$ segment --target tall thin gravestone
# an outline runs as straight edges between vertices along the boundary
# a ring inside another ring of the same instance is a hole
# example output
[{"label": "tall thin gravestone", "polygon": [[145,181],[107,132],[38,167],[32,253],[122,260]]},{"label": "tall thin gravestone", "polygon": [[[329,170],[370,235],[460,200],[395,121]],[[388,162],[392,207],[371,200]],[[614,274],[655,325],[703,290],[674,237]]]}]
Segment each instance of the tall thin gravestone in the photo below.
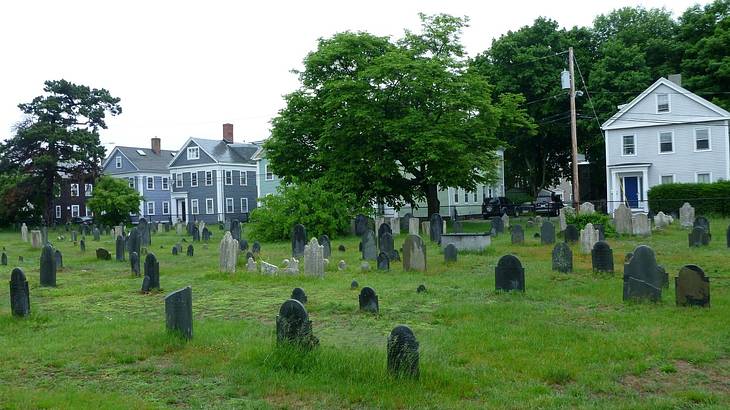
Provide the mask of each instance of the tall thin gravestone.
[{"label": "tall thin gravestone", "polygon": [[304,258],[304,270],[306,275],[320,277],[324,277],[325,266],[324,261],[324,247],[318,243],[317,238],[312,238],[310,242],[304,247],[302,254]]},{"label": "tall thin gravestone", "polygon": [[403,270],[407,271],[412,270],[426,272],[426,251],[425,244],[419,235],[409,235],[406,239],[403,245]]},{"label": "tall thin gravestone", "polygon": [[132,273],[136,276],[140,276],[140,260],[139,255],[135,252],[131,252],[129,257],[130,261],[130,266]]},{"label": "tall thin gravestone", "polygon": [[440,245],[441,241],[441,236],[443,233],[443,220],[440,214],[436,213],[431,215],[430,222],[430,240]]},{"label": "tall thin gravestone", "polygon": [[323,247],[323,257],[328,259],[331,255],[331,244],[328,235],[321,235],[318,240],[319,244]]},{"label": "tall thin gravestone", "polygon": [[116,261],[124,261],[125,259],[125,241],[123,236],[119,236],[116,238],[115,249],[116,253],[115,255],[116,257]]},{"label": "tall thin gravestone", "polygon": [[362,260],[377,260],[377,249],[375,237],[373,231],[368,229],[362,236]]},{"label": "tall thin gravestone", "polygon": [[184,338],[188,340],[192,338],[192,323],[193,319],[192,312],[192,288],[188,286],[170,294],[165,297],[165,305],[166,327],[169,331],[178,333]]},{"label": "tall thin gravestone", "polygon": [[28,232],[28,228],[24,222],[21,227],[21,239],[23,242],[27,242],[29,241]]},{"label": "tall thin gravestone", "polygon": [[396,260],[396,253],[394,247],[394,240],[392,235],[388,232],[384,232],[379,239],[379,248],[381,252],[386,254],[390,260]]},{"label": "tall thin gravestone", "polygon": [[10,299],[11,311],[14,316],[24,317],[30,314],[30,307],[29,288],[27,280],[23,271],[19,268],[14,268],[11,273],[11,278],[9,283],[10,289]]},{"label": "tall thin gravestone", "polygon": [[132,228],[127,239],[127,248],[129,253],[134,252],[141,256],[141,244],[140,233],[136,227]]},{"label": "tall thin gravestone", "polygon": [[306,230],[304,226],[300,224],[295,224],[292,230],[291,237],[291,242],[292,256],[299,258],[303,256],[306,243]]},{"label": "tall thin gravestone", "polygon": [[49,244],[45,244],[42,249],[40,259],[40,285],[54,287],[56,286],[56,270],[55,255],[53,247]]},{"label": "tall thin gravestone", "polygon": [[56,249],[54,252],[54,260],[56,267],[57,271],[63,268],[63,258],[62,254],[60,250]]},{"label": "tall thin gravestone", "polygon": [[151,244],[150,231],[147,220],[144,218],[139,218],[138,228],[137,226],[140,236],[140,242],[141,246],[150,246]]},{"label": "tall thin gravestone", "polygon": [[408,233],[411,235],[418,235],[419,233],[419,219],[417,218],[412,217],[408,219]]},{"label": "tall thin gravestone", "polygon": [[153,253],[148,253],[145,259],[144,266],[144,270],[143,291],[148,292],[153,289],[160,289],[159,264],[156,257]]},{"label": "tall thin gravestone", "polygon": [[695,219],[695,210],[689,203],[685,202],[679,210],[680,224],[681,228],[690,228],[693,226]]},{"label": "tall thin gravestone", "polygon": [[238,253],[238,243],[232,236],[231,232],[229,231],[224,234],[219,246],[219,268],[221,272],[235,273]]}]

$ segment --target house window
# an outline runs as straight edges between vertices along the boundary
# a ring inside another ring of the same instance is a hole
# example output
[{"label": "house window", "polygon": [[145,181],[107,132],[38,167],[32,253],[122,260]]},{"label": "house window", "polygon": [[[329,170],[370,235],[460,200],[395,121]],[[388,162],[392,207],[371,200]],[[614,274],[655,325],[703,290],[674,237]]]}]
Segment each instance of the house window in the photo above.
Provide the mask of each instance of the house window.
[{"label": "house window", "polygon": [[92,196],[93,187],[92,184],[85,184],[85,196],[88,197]]},{"label": "house window", "polygon": [[673,132],[659,132],[659,153],[674,153],[673,146]]},{"label": "house window", "polygon": [[205,174],[205,185],[207,186],[211,186],[213,182],[212,171],[206,171]]},{"label": "house window", "polygon": [[660,113],[666,113],[670,112],[670,106],[669,95],[667,94],[657,94],[657,112]]},{"label": "house window", "polygon": [[155,203],[151,201],[149,202],[147,202],[146,207],[147,211],[146,214],[149,215],[155,215]]},{"label": "house window", "polygon": [[134,178],[128,178],[128,184],[130,188],[134,188]]},{"label": "house window", "polygon": [[206,214],[213,214],[214,212],[214,203],[213,198],[206,198]]},{"label": "house window", "polygon": [[93,211],[92,213],[90,209],[87,205],[85,208],[85,216],[89,217],[93,216]]},{"label": "house window", "polygon": [[122,168],[122,157],[120,156],[116,156],[115,159],[115,165],[117,169]]},{"label": "house window", "polygon": [[56,219],[60,219],[61,217],[61,206],[58,206],[58,204],[55,208],[55,215]]},{"label": "house window", "polygon": [[71,196],[74,197],[78,197],[79,195],[79,184],[71,184],[70,187]]},{"label": "house window", "polygon": [[191,212],[194,216],[195,215],[199,214],[199,204],[198,199],[192,199],[191,202]]},{"label": "house window", "polygon": [[162,204],[162,214],[165,215],[169,215],[170,211],[170,203],[167,201],[163,201]]},{"label": "house window", "polygon": [[240,200],[241,212],[243,213],[248,212],[248,199],[246,198],[241,198]]},{"label": "house window", "polygon": [[198,175],[197,171],[190,173],[191,179],[191,187],[197,187],[198,185]]},{"label": "house window", "polygon": [[636,155],[635,142],[635,136],[633,135],[625,135],[627,136],[623,136],[623,155],[626,156],[631,156]]},{"label": "house window", "polygon": [[697,173],[696,176],[696,182],[699,183],[711,183],[711,174],[709,173]]},{"label": "house window", "polygon": [[226,209],[226,213],[233,213],[234,211],[234,203],[233,198],[226,198],[225,201]]},{"label": "house window", "polygon": [[268,181],[274,180],[274,175],[272,171],[271,173],[270,167],[268,164],[265,167],[265,179]]},{"label": "house window", "polygon": [[661,184],[669,184],[674,183],[674,175],[662,175],[661,178]]},{"label": "house window", "polygon": [[695,130],[695,151],[707,151],[711,149],[710,140],[710,133],[709,128],[699,128]]},{"label": "house window", "polygon": [[457,188],[454,188],[454,203],[459,203],[459,193]]},{"label": "house window", "polygon": [[195,146],[196,147],[188,147],[187,150],[187,160],[195,160],[199,159],[199,147]]},{"label": "house window", "polygon": [[72,205],[71,208],[71,217],[79,217],[79,205]]},{"label": "house window", "polygon": [[478,202],[477,193],[477,191],[474,191],[473,194],[473,202],[476,203]]},{"label": "house window", "polygon": [[183,186],[183,174],[181,173],[176,173],[175,176],[175,186],[178,188],[182,188]]},{"label": "house window", "polygon": [[164,190],[169,190],[169,178],[167,177],[162,177],[161,180],[161,189]]},{"label": "house window", "polygon": [[246,186],[247,184],[247,172],[245,171],[239,171],[240,173],[240,185],[242,186]]},{"label": "house window", "polygon": [[146,181],[147,189],[150,190],[154,190],[154,177],[146,177]]},{"label": "house window", "polygon": [[[226,170],[225,173],[225,185],[232,185],[233,183],[233,181],[232,176],[233,172],[229,170]],[[206,176],[207,178],[207,175]]]},{"label": "house window", "polygon": [[467,193],[464,189],[464,203],[468,203],[468,191]]}]

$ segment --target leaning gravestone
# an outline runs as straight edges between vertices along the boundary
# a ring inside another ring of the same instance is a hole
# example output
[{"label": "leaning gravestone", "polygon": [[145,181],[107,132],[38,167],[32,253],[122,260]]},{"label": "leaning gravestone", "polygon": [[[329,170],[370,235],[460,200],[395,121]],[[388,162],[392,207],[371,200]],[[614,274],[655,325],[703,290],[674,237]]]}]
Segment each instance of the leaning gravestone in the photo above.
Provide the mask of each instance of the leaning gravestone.
[{"label": "leaning gravestone", "polygon": [[710,224],[709,220],[706,217],[702,216],[697,216],[693,224],[693,227],[701,227],[707,231],[709,233],[711,233]]},{"label": "leaning gravestone", "polygon": [[290,299],[293,299],[298,301],[303,304],[307,303],[308,299],[305,292],[302,288],[297,287],[293,289]]},{"label": "leaning gravestone", "polygon": [[62,253],[57,248],[54,252],[54,260],[56,267],[57,271],[58,270],[63,268],[63,258]]},{"label": "leaning gravestone", "polygon": [[419,227],[420,223],[418,218],[414,218],[412,217],[408,219],[409,223],[408,227],[408,231],[410,235],[418,235],[419,233]]},{"label": "leaning gravestone", "polygon": [[363,287],[359,295],[359,310],[374,313],[379,313],[379,306],[378,297],[376,293],[372,288],[368,287]]},{"label": "leaning gravestone", "polygon": [[331,254],[331,244],[328,235],[321,235],[318,241],[321,246],[323,246],[323,257],[326,258],[330,258]]},{"label": "leaning gravestone", "polygon": [[458,250],[454,244],[453,243],[449,243],[444,249],[444,261],[447,263],[456,262],[457,260],[458,254]]},{"label": "leaning gravestone", "polygon": [[324,277],[325,268],[324,257],[324,247],[319,244],[316,238],[312,238],[308,244],[306,244],[302,253],[304,258],[304,271],[306,275],[320,277],[320,278]]},{"label": "leaning gravestone", "polygon": [[21,227],[21,240],[24,242],[28,242],[29,239],[28,234],[28,228],[24,222]]},{"label": "leaning gravestone", "polygon": [[604,241],[599,241],[594,244],[591,254],[592,262],[592,267],[594,272],[605,272],[614,273],[614,268],[613,251],[608,243]]},{"label": "leaning gravestone", "polygon": [[377,257],[377,269],[381,271],[389,271],[390,267],[390,259],[388,255],[384,252],[380,252]]},{"label": "leaning gravestone", "polygon": [[302,303],[294,299],[289,299],[283,303],[276,318],[277,340],[277,344],[289,343],[309,348],[315,347],[319,342],[317,338],[313,335],[312,324],[308,317],[307,311]]},{"label": "leaning gravestone", "polygon": [[388,338],[387,345],[387,366],[389,373],[396,377],[419,378],[419,345],[411,329],[403,325],[399,325],[392,330]]},{"label": "leaning gravestone", "polygon": [[54,287],[56,286],[56,267],[54,249],[50,244],[45,244],[42,249],[40,259],[40,285]]},{"label": "leaning gravestone", "polygon": [[540,236],[542,245],[549,244],[553,244],[555,241],[555,228],[551,221],[545,221],[540,228]]},{"label": "leaning gravestone", "polygon": [[633,235],[642,236],[651,236],[651,226],[650,221],[647,214],[643,213],[639,213],[632,216],[632,229]]},{"label": "leaning gravestone", "polygon": [[572,272],[573,262],[573,257],[572,252],[569,246],[566,242],[558,242],[555,246],[552,252],[552,270],[563,273],[568,273]]},{"label": "leaning gravestone", "polygon": [[710,237],[707,231],[703,228],[698,226],[699,227],[694,227],[688,235],[688,241],[690,247],[698,247],[705,246],[709,245]]},{"label": "leaning gravestone", "polygon": [[43,242],[42,233],[40,230],[32,230],[30,231],[31,237],[31,246],[34,248],[40,248],[43,246]]},{"label": "leaning gravestone", "polygon": [[595,212],[595,206],[590,202],[585,202],[580,205],[579,209],[579,213],[582,214],[591,214]]},{"label": "leaning gravestone", "polygon": [[27,280],[23,271],[19,268],[14,268],[11,273],[10,286],[10,302],[12,315],[22,317],[26,316],[30,314],[30,307],[29,288]]},{"label": "leaning gravestone", "polygon": [[130,253],[135,251],[139,255],[141,255],[141,240],[139,231],[136,227],[132,228],[127,239],[127,248]]},{"label": "leaning gravestone", "polygon": [[657,264],[654,251],[649,247],[644,245],[640,245],[635,249],[629,262],[624,265],[623,290],[623,300],[644,299],[646,300],[657,301],[661,298],[661,288],[664,282],[664,273],[662,268]]},{"label": "leaning gravestone", "polygon": [[504,226],[503,221],[500,217],[496,216],[495,216],[490,219],[491,223],[492,230],[497,234],[503,233],[504,231]]},{"label": "leaning gravestone", "polygon": [[295,224],[292,230],[291,237],[291,242],[292,256],[299,258],[303,256],[306,243],[306,230],[303,225],[299,224]]},{"label": "leaning gravestone", "polygon": [[580,237],[581,253],[586,254],[590,254],[592,250],[594,245],[599,241],[599,232],[593,227],[592,223],[587,223],[580,233]]},{"label": "leaning gravestone", "polygon": [[618,234],[626,234],[630,235],[633,233],[632,222],[632,212],[626,205],[622,203],[615,209],[613,218],[615,229]]},{"label": "leaning gravestone", "polygon": [[436,213],[431,215],[430,222],[429,230],[430,234],[430,240],[440,245],[441,241],[441,236],[443,233],[443,220],[440,214]]},{"label": "leaning gravestone", "polygon": [[187,248],[186,255],[190,257],[194,256],[194,248],[193,244],[189,244]]},{"label": "leaning gravestone", "polygon": [[369,228],[368,223],[368,218],[362,214],[358,214],[355,218],[355,234],[356,236],[360,236],[364,235]]},{"label": "leaning gravestone", "polygon": [[495,268],[495,286],[496,290],[509,291],[516,290],[524,292],[525,290],[525,283],[524,270],[518,258],[512,255],[505,255],[500,258],[496,267]]},{"label": "leaning gravestone", "polygon": [[145,290],[143,286],[143,291],[148,292],[152,289],[160,289],[159,264],[156,257],[153,253],[148,253],[145,259],[144,266],[144,282],[148,284],[148,286]]},{"label": "leaning gravestone", "polygon": [[170,294],[165,297],[165,305],[166,327],[168,331],[175,332],[188,340],[192,338],[192,323],[193,319],[192,310],[192,288],[188,286]]},{"label": "leaning gravestone", "polygon": [[524,233],[523,229],[521,225],[517,224],[512,227],[511,232],[511,243],[514,244],[523,244],[524,242]]},{"label": "leaning gravestone", "polygon": [[[275,265],[268,263],[264,261],[261,261],[260,264],[261,268],[261,272],[266,275],[274,275],[278,273],[278,267]],[[249,258],[252,259],[254,258]]]},{"label": "leaning gravestone", "polygon": [[368,229],[362,236],[362,260],[377,260],[377,249],[375,237],[373,231]]},{"label": "leaning gravestone", "polygon": [[238,253],[238,242],[233,237],[230,231],[225,233],[225,234],[219,245],[219,268],[221,272],[235,273]]},{"label": "leaning gravestone", "polygon": [[135,252],[131,252],[129,257],[130,261],[130,266],[132,273],[136,276],[140,276],[140,260],[139,255]]},{"label": "leaning gravestone", "polygon": [[689,203],[685,202],[679,210],[680,224],[681,228],[690,228],[693,226],[695,219],[695,210]]},{"label": "leaning gravestone", "polygon": [[576,225],[572,224],[569,224],[565,227],[564,232],[564,238],[566,242],[574,243],[575,242],[579,241],[580,238],[580,234],[578,229]]},{"label": "leaning gravestone", "polygon": [[710,284],[709,277],[707,277],[702,269],[695,265],[685,265],[680,270],[675,280],[676,306],[693,306],[710,307]]},{"label": "leaning gravestone", "polygon": [[426,272],[426,249],[423,240],[417,235],[408,235],[403,245],[403,270],[407,271],[412,270]]},{"label": "leaning gravestone", "polygon": [[96,253],[96,255],[97,259],[102,260],[111,260],[111,255],[108,250],[107,250],[103,248],[97,248]]},{"label": "leaning gravestone", "polygon": [[115,253],[117,262],[118,261],[124,261],[125,259],[125,242],[124,237],[120,236],[119,235],[116,239],[115,248],[116,253]]}]

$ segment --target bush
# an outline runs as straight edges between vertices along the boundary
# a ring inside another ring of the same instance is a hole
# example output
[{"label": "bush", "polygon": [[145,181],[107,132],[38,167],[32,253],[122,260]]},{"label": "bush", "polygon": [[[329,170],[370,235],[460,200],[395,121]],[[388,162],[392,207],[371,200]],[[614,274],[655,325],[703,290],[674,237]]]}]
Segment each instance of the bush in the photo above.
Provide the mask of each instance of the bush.
[{"label": "bush", "polygon": [[566,215],[566,224],[573,224],[577,226],[579,230],[584,228],[586,224],[590,223],[594,225],[602,225],[605,236],[612,236],[616,234],[615,229],[611,223],[611,218],[605,214],[595,212],[593,213],[583,213],[576,215],[572,215],[570,214]]},{"label": "bush", "polygon": [[95,222],[111,226],[118,225],[128,221],[130,213],[136,213],[139,209],[139,203],[143,198],[134,189],[129,187],[126,180],[103,175],[97,182],[94,188],[92,196],[87,202],[89,209],[94,212],[95,218]]},{"label": "bush", "polygon": [[294,225],[300,223],[305,227],[310,238],[326,234],[332,239],[337,235],[343,235],[349,233],[352,215],[363,211],[362,206],[353,195],[333,192],[326,189],[321,182],[292,185],[281,185],[277,190],[277,195],[271,195],[261,198],[261,206],[252,211],[250,217],[252,235],[256,240],[265,241],[288,240]]},{"label": "bush", "polygon": [[696,215],[707,214],[713,214],[726,216],[730,214],[730,181],[722,181],[713,183],[679,183],[658,185],[651,188],[648,192],[649,208],[655,213],[662,211],[667,214],[672,213],[676,214],[684,202],[689,202],[695,209]]}]

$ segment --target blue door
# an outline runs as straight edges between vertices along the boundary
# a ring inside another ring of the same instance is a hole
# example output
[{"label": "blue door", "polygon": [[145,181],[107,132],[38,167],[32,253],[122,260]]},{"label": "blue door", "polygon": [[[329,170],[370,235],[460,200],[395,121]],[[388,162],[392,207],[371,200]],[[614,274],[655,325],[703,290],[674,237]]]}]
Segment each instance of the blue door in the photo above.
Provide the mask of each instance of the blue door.
[{"label": "blue door", "polygon": [[629,207],[630,208],[638,208],[639,204],[639,198],[638,189],[639,189],[637,176],[630,177],[623,177],[624,185],[624,194]]}]

